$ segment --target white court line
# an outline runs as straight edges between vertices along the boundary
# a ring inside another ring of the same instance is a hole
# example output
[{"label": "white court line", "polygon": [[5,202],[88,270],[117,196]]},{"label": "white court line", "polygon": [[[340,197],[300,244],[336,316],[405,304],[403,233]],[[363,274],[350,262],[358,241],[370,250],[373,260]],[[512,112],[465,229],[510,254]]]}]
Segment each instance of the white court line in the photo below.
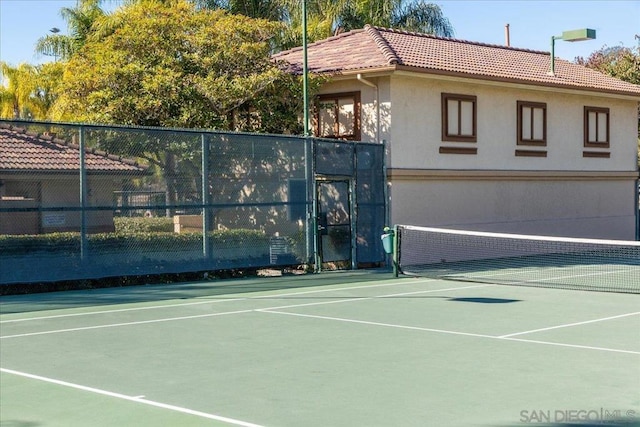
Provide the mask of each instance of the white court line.
[{"label": "white court line", "polygon": [[207,301],[202,301],[187,303],[162,305],[160,306],[138,307],[119,309],[95,311],[80,313],[73,313],[29,318],[15,319],[0,321],[0,324],[12,323],[39,320],[46,320],[60,318],[75,317],[91,315],[105,314],[118,313],[132,311],[140,311],[165,308],[200,305],[207,304],[211,304],[221,302],[243,300],[247,298],[236,298],[232,299]]},{"label": "white court line", "polygon": [[19,334],[12,335],[0,336],[0,340],[5,339],[44,335],[71,332],[100,329],[147,324],[174,321],[211,317],[233,314],[244,314],[269,309],[280,309],[332,304],[356,301],[370,300],[374,299],[394,297],[411,294],[440,292],[447,291],[492,286],[483,284],[463,287],[453,287],[441,289],[436,289],[378,296],[368,297],[359,297],[317,302],[270,307],[262,309],[253,309],[239,310],[227,312],[211,313],[196,315],[157,319],[122,323],[91,326],[44,331]]},{"label": "white court line", "polygon": [[246,310],[240,310],[228,312],[212,313],[197,315],[149,320],[112,324],[101,325],[82,327],[64,329],[44,331],[12,335],[0,336],[0,340],[5,339],[24,337],[43,335],[90,330],[110,328],[156,323],[201,318],[234,314],[249,313],[256,310],[251,309]]},{"label": "white court line", "polygon": [[[396,286],[409,283],[410,282],[399,283],[389,283],[370,285],[372,284],[349,287],[336,288],[315,290],[299,292],[292,292],[283,294],[271,295],[263,295],[252,297],[237,298],[220,300],[222,299],[163,305],[159,305],[146,307],[135,307],[122,309],[104,310],[81,313],[72,313],[56,315],[27,318],[4,320],[0,320],[0,324],[12,323],[39,320],[46,320],[60,318],[85,316],[123,312],[143,310],[162,309],[167,308],[198,305],[247,300],[254,299],[258,299],[275,298],[308,294],[329,292],[339,290],[348,290],[379,287]],[[411,282],[413,284],[431,282],[437,279],[423,279]]]},{"label": "white court line", "polygon": [[265,309],[261,309],[260,312],[310,318],[343,322],[387,327],[401,329],[422,331],[453,335],[459,335],[507,341],[512,341],[532,343],[593,350],[621,353],[634,354],[640,355],[640,352],[636,351],[615,349],[599,347],[579,345],[552,342],[533,340],[513,338],[498,336],[463,332],[411,326],[359,320],[355,319],[342,318],[326,316],[303,314]]},{"label": "white court line", "polygon": [[331,304],[347,302],[380,299],[390,298],[409,295],[431,293],[475,288],[493,286],[488,284],[481,284],[477,285],[473,285],[462,287],[455,287],[439,289],[408,292],[368,297],[355,297],[331,301],[313,303],[297,304],[280,306],[263,308],[264,309],[255,309],[251,311],[280,310],[278,309],[292,308]]},{"label": "white court line", "polygon": [[168,404],[153,401],[142,398],[138,396],[129,396],[118,393],[80,385],[68,382],[45,377],[3,368],[0,368],[1,372],[14,375],[67,387],[111,397],[143,404],[199,417],[223,422],[234,425],[246,427],[262,427],[260,425],[227,417],[203,412]]},{"label": "white court line", "polygon": [[314,315],[279,311],[272,309],[259,309],[258,312],[286,315],[300,317],[338,321],[343,322],[387,327],[401,329],[414,330],[447,334],[468,336],[486,338],[496,338],[495,336],[480,334],[454,331],[412,326],[386,323],[360,320],[327,316]]},{"label": "white court line", "polygon": [[625,350],[591,346],[572,344],[547,341],[535,340],[516,338],[506,338],[496,337],[494,338],[509,341],[514,341],[519,342],[539,344],[556,346],[582,349],[602,351],[620,353],[632,354],[636,355],[640,355],[640,351]]},{"label": "white court line", "polygon": [[634,313],[629,313],[613,316],[572,323],[553,326],[520,332],[503,335],[498,338],[507,338],[515,336],[538,332],[546,331],[556,329],[582,325],[599,322],[636,315],[640,315],[640,312],[632,312]]}]

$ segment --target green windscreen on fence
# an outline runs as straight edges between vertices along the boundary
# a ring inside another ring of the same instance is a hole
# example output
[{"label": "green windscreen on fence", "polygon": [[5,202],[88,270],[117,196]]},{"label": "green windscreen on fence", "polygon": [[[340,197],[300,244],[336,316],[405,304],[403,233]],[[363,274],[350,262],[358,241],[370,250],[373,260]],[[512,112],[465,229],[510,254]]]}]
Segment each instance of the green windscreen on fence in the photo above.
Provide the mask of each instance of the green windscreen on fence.
[{"label": "green windscreen on fence", "polygon": [[370,188],[382,195],[384,151],[382,144],[324,141],[302,137],[147,128],[134,128],[2,120],[0,127],[0,283],[70,280],[114,276],[287,266],[313,263],[315,256],[313,220],[314,177],[320,174],[314,167],[313,153],[321,149],[328,160],[338,153],[341,163],[322,171],[323,176],[339,175],[353,183],[355,191],[353,225],[356,263],[376,263],[385,260],[378,237],[384,220],[385,200],[370,196]]}]

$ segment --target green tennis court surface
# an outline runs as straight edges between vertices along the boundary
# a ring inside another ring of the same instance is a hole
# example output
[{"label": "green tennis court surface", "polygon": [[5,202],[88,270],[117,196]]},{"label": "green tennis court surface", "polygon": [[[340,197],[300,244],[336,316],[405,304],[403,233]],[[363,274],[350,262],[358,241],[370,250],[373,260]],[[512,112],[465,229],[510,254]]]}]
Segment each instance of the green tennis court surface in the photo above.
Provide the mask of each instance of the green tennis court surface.
[{"label": "green tennis court surface", "polygon": [[640,295],[498,285],[423,278],[394,278],[390,272],[344,272],[292,277],[252,279],[2,297],[0,321],[0,424],[4,427],[67,426],[479,426],[549,425],[575,423],[636,425],[640,416]]}]

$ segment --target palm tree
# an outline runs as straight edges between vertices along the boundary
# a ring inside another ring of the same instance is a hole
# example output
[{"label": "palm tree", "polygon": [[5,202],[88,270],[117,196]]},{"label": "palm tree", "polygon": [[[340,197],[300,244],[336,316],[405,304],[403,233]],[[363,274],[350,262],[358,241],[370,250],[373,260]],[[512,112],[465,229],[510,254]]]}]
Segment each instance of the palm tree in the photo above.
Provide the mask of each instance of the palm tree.
[{"label": "palm tree", "polygon": [[396,0],[360,0],[358,1],[349,1],[347,7],[338,24],[339,28],[343,30],[349,30],[362,27],[366,24],[431,34],[449,38],[454,35],[453,27],[437,5],[421,0],[414,1]]},{"label": "palm tree", "polygon": [[54,56],[56,59],[67,60],[85,44],[94,24],[97,20],[106,14],[100,7],[102,0],[79,0],[75,8],[62,8],[60,12],[63,19],[68,23],[69,35],[65,35],[55,32],[39,39],[36,45],[36,52],[48,56]]},{"label": "palm tree", "polygon": [[0,62],[0,81],[5,82],[0,87],[0,117],[19,119],[23,118],[32,119],[47,119],[57,95],[57,89],[62,79],[63,65],[59,63],[47,63],[36,66],[25,63],[15,67],[5,62]]},{"label": "palm tree", "polygon": [[198,8],[213,9],[223,9],[234,14],[239,14],[254,18],[260,18],[275,21],[284,21],[286,14],[286,3],[281,0],[191,0]]},{"label": "palm tree", "polygon": [[[313,41],[328,37],[342,32],[363,27],[367,24],[432,34],[450,38],[454,33],[453,27],[437,5],[429,3],[425,0],[308,0],[306,4],[308,41]],[[286,26],[278,43],[280,49],[287,49],[302,44],[301,28],[302,24],[302,0],[189,0],[202,8],[221,8],[233,13],[238,13],[257,18],[282,21]]]},{"label": "palm tree", "polygon": [[5,62],[0,62],[0,75],[4,83],[0,88],[0,116],[3,118],[30,118],[29,108],[33,106],[32,99],[32,95],[36,87],[36,72],[34,66],[24,63],[14,67]]}]

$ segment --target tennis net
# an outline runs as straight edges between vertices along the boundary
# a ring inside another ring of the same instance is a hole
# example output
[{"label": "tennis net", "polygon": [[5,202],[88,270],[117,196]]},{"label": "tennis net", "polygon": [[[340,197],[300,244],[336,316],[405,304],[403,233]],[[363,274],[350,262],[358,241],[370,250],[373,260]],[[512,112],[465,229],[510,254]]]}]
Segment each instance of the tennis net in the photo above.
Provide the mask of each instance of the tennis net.
[{"label": "tennis net", "polygon": [[403,225],[397,225],[395,231],[394,264],[397,273],[472,282],[549,287],[569,289],[632,293],[640,293],[640,242],[633,241],[569,238],[468,231]]}]

